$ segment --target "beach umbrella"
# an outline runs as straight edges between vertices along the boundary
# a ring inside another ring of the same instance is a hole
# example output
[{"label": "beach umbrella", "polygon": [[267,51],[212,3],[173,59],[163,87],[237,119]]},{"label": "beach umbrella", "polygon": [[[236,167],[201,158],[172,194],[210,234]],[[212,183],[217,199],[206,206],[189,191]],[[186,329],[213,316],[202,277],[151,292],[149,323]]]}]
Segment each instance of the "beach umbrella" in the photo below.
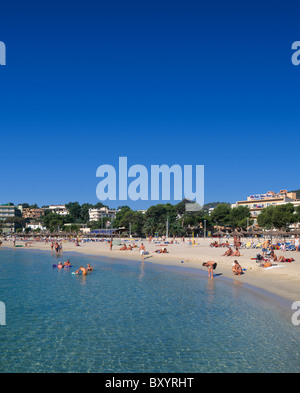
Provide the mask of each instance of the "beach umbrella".
[{"label": "beach umbrella", "polygon": [[213,234],[219,236],[225,235],[225,232],[224,232],[220,230],[216,232]]},{"label": "beach umbrella", "polygon": [[291,232],[281,231],[280,230],[280,235],[284,238],[284,243],[286,241],[285,238],[290,237],[291,236]]},{"label": "beach umbrella", "polygon": [[235,231],[230,234],[232,236],[240,236],[243,234],[239,231]]},{"label": "beach umbrella", "polygon": [[260,230],[256,230],[258,231],[253,231],[255,235],[258,235],[263,236],[264,234],[264,232]]},{"label": "beach umbrella", "polygon": [[219,237],[219,242],[220,244],[220,240],[221,236],[225,235],[225,232],[224,232],[220,230],[216,232],[213,234]]},{"label": "beach umbrella", "polygon": [[266,232],[266,235],[271,237],[271,239],[272,241],[272,238],[278,236],[278,231],[272,230],[270,230]]}]

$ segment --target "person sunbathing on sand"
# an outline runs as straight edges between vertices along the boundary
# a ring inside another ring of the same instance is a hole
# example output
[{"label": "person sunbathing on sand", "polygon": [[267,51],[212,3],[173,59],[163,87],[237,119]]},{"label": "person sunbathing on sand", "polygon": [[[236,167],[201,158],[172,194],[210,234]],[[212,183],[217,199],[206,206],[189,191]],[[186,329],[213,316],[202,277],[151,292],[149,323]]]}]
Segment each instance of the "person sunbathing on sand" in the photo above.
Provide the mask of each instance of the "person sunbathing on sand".
[{"label": "person sunbathing on sand", "polygon": [[286,258],[283,256],[279,256],[278,261],[279,262],[287,262],[289,263],[295,261],[293,258]]},{"label": "person sunbathing on sand", "polygon": [[221,256],[231,256],[233,253],[233,251],[230,246],[229,249]]},{"label": "person sunbathing on sand", "polygon": [[165,248],[164,249],[160,249],[153,252],[155,253],[168,253],[167,249]]},{"label": "person sunbathing on sand", "polygon": [[271,262],[269,261],[268,261],[262,264],[263,269],[264,268],[272,267],[273,266]]},{"label": "person sunbathing on sand", "polygon": [[233,264],[233,266],[232,270],[234,275],[238,275],[239,276],[243,273],[241,265],[239,264],[237,260],[235,260]]},{"label": "person sunbathing on sand", "polygon": [[238,248],[239,247],[236,247],[236,251],[231,254],[231,256],[237,256],[235,257],[241,256],[240,252]]},{"label": "person sunbathing on sand", "polygon": [[126,250],[127,250],[127,247],[124,243],[123,247],[120,248],[121,251]]},{"label": "person sunbathing on sand", "polygon": [[272,261],[277,261],[277,257],[275,253],[274,254],[274,250],[272,250],[270,254],[270,258],[274,260]]}]

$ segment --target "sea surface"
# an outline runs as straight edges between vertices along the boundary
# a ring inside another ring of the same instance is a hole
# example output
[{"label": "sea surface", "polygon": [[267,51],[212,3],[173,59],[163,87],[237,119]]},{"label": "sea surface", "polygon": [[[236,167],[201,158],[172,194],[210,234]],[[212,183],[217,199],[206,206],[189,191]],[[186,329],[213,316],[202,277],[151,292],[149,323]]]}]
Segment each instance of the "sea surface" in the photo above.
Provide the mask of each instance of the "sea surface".
[{"label": "sea surface", "polygon": [[[49,252],[20,249],[0,249],[0,301],[6,304],[6,326],[0,326],[0,372],[24,373],[39,372],[109,372],[163,373],[182,372],[298,372],[300,368],[300,328],[293,325],[289,318],[285,318],[276,305],[248,290],[241,284],[227,281],[220,275],[210,281],[206,274],[152,264],[149,259],[144,262],[113,260],[65,253],[63,257],[57,257]],[[71,275],[72,270],[88,263],[96,269],[86,277]],[[69,258],[74,268],[61,270],[51,266]]]}]

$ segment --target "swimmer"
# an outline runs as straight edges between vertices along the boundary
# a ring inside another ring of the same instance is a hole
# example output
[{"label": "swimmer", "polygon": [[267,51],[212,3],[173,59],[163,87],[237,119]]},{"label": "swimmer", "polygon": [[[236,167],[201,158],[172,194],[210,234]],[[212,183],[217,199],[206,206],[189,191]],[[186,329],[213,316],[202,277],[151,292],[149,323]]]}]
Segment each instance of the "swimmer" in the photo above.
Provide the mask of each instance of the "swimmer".
[{"label": "swimmer", "polygon": [[58,269],[60,269],[64,268],[63,264],[60,262],[59,262],[57,266]]},{"label": "swimmer", "polygon": [[93,271],[93,267],[89,264],[87,264],[87,269],[86,267],[87,271]]},{"label": "swimmer", "polygon": [[81,270],[82,274],[83,275],[87,275],[87,271],[88,272],[86,268],[80,267],[75,273],[75,274],[79,274]]}]

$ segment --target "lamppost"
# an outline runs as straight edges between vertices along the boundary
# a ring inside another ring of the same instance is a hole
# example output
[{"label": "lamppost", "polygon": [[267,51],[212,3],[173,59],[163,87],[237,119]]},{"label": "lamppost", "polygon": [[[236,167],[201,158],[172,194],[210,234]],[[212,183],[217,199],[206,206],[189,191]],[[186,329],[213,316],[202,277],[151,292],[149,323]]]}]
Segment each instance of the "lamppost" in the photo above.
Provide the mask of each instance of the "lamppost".
[{"label": "lamppost", "polygon": [[166,241],[168,238],[169,224],[169,219],[167,216],[166,229]]}]

